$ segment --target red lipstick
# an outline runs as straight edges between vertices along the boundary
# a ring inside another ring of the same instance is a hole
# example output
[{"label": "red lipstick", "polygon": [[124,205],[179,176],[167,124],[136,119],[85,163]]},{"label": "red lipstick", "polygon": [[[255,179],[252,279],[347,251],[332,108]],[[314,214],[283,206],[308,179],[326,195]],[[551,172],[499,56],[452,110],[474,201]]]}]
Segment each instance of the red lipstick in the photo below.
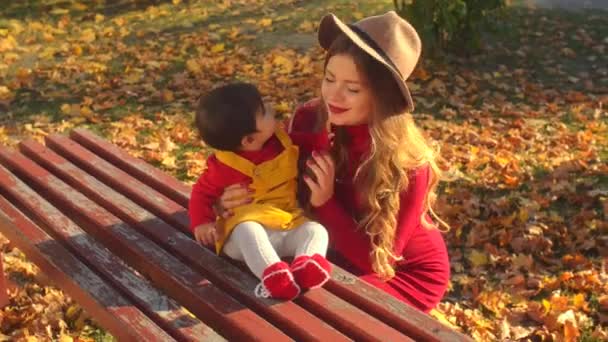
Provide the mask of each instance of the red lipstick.
[{"label": "red lipstick", "polygon": [[344,112],[350,109],[346,108],[345,108],[334,106],[330,104],[328,104],[329,111],[334,114],[339,114]]}]

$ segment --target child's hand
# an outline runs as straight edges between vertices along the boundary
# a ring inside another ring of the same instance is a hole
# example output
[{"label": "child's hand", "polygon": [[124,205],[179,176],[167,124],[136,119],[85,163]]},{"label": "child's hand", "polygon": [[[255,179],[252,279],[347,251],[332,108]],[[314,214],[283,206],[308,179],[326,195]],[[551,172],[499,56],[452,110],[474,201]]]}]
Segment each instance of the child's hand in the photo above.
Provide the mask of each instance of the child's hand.
[{"label": "child's hand", "polygon": [[215,223],[206,223],[208,224],[203,224],[196,227],[194,233],[195,238],[199,243],[210,246],[216,243],[217,237],[217,233]]}]

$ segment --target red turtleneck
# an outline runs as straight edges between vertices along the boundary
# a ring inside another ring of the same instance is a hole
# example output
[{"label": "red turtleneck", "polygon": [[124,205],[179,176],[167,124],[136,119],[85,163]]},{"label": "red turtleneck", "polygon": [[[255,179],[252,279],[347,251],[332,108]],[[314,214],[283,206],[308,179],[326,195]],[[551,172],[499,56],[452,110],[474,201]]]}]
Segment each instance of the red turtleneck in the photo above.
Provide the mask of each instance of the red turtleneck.
[{"label": "red turtleneck", "polygon": [[[397,263],[395,277],[386,282],[377,277],[372,269],[370,259],[371,244],[368,236],[363,229],[359,229],[354,217],[363,210],[360,200],[360,194],[352,182],[354,174],[360,162],[369,149],[370,137],[367,125],[345,127],[348,138],[348,158],[347,173],[336,180],[334,196],[321,207],[315,208],[318,219],[329,230],[331,246],[338,255],[334,261],[373,285],[425,312],[429,311],[441,300],[448,285],[450,267],[445,243],[438,229],[427,229],[420,223],[424,199],[428,189],[429,175],[429,167],[420,168],[411,174],[409,187],[400,194],[400,206],[397,219],[397,229],[394,247],[395,254],[403,256],[403,260]],[[310,130],[315,120],[317,101],[312,101],[300,107],[292,118],[291,132]]]}]

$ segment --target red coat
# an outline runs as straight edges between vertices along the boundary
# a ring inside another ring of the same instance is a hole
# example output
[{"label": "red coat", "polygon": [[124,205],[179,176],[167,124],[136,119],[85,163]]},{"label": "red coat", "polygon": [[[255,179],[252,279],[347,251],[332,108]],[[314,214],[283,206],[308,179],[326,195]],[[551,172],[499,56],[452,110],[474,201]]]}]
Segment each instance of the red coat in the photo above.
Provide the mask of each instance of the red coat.
[{"label": "red coat", "polygon": [[[396,266],[396,276],[387,282],[383,281],[373,273],[369,256],[371,245],[369,237],[362,229],[358,229],[352,213],[362,212],[362,207],[357,199],[358,192],[352,182],[352,178],[362,155],[369,150],[369,133],[367,125],[346,127],[349,138],[349,155],[348,176],[335,183],[335,192],[333,197],[322,206],[316,209],[317,218],[329,231],[330,245],[337,254],[333,261],[359,276],[364,280],[424,312],[429,312],[442,298],[447,288],[450,274],[450,267],[446,246],[440,231],[422,226],[421,219],[424,199],[428,189],[429,173],[428,167],[417,170],[411,174],[409,187],[401,193],[394,252],[404,258]],[[290,126],[292,132],[304,132],[310,130],[315,120],[317,102],[311,101],[296,110]]]}]

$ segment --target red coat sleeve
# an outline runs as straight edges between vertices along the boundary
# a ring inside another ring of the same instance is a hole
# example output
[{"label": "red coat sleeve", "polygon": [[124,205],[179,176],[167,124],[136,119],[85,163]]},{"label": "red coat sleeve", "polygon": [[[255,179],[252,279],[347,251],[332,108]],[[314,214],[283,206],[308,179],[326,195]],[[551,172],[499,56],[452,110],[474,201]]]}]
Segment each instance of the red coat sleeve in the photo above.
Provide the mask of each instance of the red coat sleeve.
[{"label": "red coat sleeve", "polygon": [[193,232],[195,227],[206,223],[215,222],[216,216],[213,209],[213,205],[223,192],[224,188],[230,184],[224,176],[225,174],[222,170],[222,165],[214,156],[210,156],[207,160],[207,168],[202,174],[192,188],[189,204],[190,228]]}]

